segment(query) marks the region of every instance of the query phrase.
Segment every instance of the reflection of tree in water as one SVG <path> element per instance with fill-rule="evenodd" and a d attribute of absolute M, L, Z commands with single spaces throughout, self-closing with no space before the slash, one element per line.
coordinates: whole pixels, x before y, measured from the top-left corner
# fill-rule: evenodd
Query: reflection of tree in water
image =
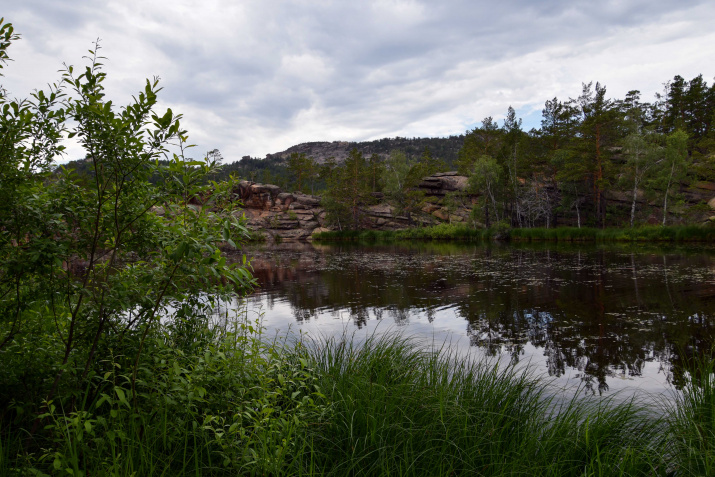
<path fill-rule="evenodd" d="M 395 324 L 400 325 L 405 325 L 409 323 L 410 310 L 406 308 L 393 307 L 387 309 L 389 316 L 394 320 Z"/>
<path fill-rule="evenodd" d="M 515 357 L 526 341 L 544 349 L 548 372 L 556 377 L 565 373 L 567 366 L 578 370 L 586 390 L 599 393 L 608 390 L 607 378 L 619 375 L 623 377 L 641 376 L 646 362 L 668 360 L 680 355 L 673 350 L 680 343 L 694 343 L 693 348 L 703 352 L 713 340 L 712 301 L 701 300 L 684 291 L 693 290 L 694 284 L 677 294 L 664 293 L 663 284 L 650 273 L 644 278 L 639 278 L 634 257 L 629 256 L 630 286 L 636 288 L 633 293 L 619 285 L 621 264 L 609 263 L 602 252 L 592 256 L 592 265 L 568 270 L 548 268 L 539 274 L 542 278 L 540 284 L 529 288 L 492 286 L 487 280 L 474 285 L 468 295 L 468 300 L 460 305 L 460 312 L 469 322 L 467 332 L 475 345 L 484 346 L 489 352 L 499 352 L 501 346 Z M 513 309 L 519 302 L 537 305 L 531 310 Z M 713 295 L 713 286 L 699 290 L 707 299 Z M 676 365 L 673 378 L 676 385 L 683 384 Z"/>
<path fill-rule="evenodd" d="M 471 343 L 484 349 L 489 355 L 508 353 L 517 362 L 524 354 L 527 343 L 543 350 L 549 375 L 561 376 L 570 368 L 578 370 L 585 387 L 593 393 L 606 391 L 608 377 L 639 377 L 649 360 L 673 364 L 661 368 L 677 386 L 682 383 L 682 373 L 689 357 L 709 349 L 715 335 L 713 313 L 715 292 L 710 257 L 679 255 L 662 256 L 601 250 L 550 251 L 531 248 L 493 248 L 476 247 L 432 251 L 383 247 L 373 250 L 339 250 L 311 256 L 310 267 L 289 267 L 284 271 L 271 270 L 267 293 L 281 294 L 290 302 L 297 320 L 306 320 L 325 312 L 350 316 L 356 326 L 364 326 L 371 315 L 381 320 L 384 313 L 398 324 L 406 324 L 420 315 L 437 324 L 445 309 L 452 309 L 464 319 Z"/>

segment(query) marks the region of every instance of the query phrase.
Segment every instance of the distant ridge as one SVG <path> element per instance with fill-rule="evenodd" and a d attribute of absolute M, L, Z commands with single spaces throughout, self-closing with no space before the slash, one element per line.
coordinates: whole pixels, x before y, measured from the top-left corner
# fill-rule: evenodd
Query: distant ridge
<path fill-rule="evenodd" d="M 441 138 L 406 138 L 400 137 L 379 139 L 371 141 L 353 142 L 344 141 L 322 142 L 308 142 L 295 145 L 283 151 L 265 155 L 267 159 L 273 161 L 283 161 L 287 159 L 294 153 L 303 153 L 320 164 L 332 157 L 338 163 L 343 162 L 353 148 L 357 148 L 365 157 L 375 154 L 386 156 L 393 150 L 399 150 L 405 152 L 408 156 L 417 157 L 421 156 L 428 147 L 433 157 L 442 159 L 449 164 L 453 164 L 456 160 L 458 152 L 462 147 L 464 140 L 464 135 Z"/>

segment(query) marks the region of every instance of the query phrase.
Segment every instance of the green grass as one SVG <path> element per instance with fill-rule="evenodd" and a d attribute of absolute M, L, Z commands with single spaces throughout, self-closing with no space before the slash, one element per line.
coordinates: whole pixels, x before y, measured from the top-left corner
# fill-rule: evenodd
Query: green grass
<path fill-rule="evenodd" d="M 668 417 L 672 438 L 672 448 L 670 454 L 673 460 L 673 466 L 679 470 L 678 475 L 715 475 L 715 364 L 713 360 L 701 359 L 695 359 L 694 369 L 689 376 L 690 383 L 669 407 Z"/>
<path fill-rule="evenodd" d="M 512 241 L 551 241 L 574 242 L 584 241 L 597 242 L 710 242 L 715 241 L 715 227 L 689 225 L 691 226 L 645 226 L 630 228 L 609 228 L 605 229 L 568 227 L 547 229 L 543 228 L 521 229 L 512 229 L 510 235 Z"/>
<path fill-rule="evenodd" d="M 485 241 L 493 240 L 570 242 L 715 242 L 715 227 L 694 225 L 686 226 L 644 226 L 633 228 L 615 228 L 601 229 L 584 227 L 532 228 L 510 228 L 503 225 L 486 229 L 474 229 L 462 224 L 443 224 L 421 228 L 417 227 L 393 231 L 335 231 L 318 233 L 313 236 L 314 240 L 323 242 L 338 241 L 358 241 L 384 243 L 405 240 L 424 240 Z"/>
<path fill-rule="evenodd" d="M 405 240 L 453 240 L 474 241 L 489 240 L 494 232 L 489 229 L 474 229 L 462 224 L 450 224 L 444 223 L 435 226 L 427 227 L 417 227 L 392 231 L 359 230 L 355 231 L 333 231 L 314 234 L 313 239 L 317 241 L 360 241 L 381 243 Z"/>
<path fill-rule="evenodd" d="M 0 475 L 221 475 L 430 476 L 467 475 L 500 476 L 602 476 L 715 475 L 715 385 L 712 361 L 695 362 L 689 385 L 668 404 L 648 396 L 618 404 L 612 399 L 585 399 L 580 392 L 568 398 L 551 388 L 548 379 L 494 361 L 462 359 L 446 348 L 436 351 L 399 336 L 372 338 L 359 345 L 348 336 L 305 343 L 266 343 L 251 338 L 250 327 L 212 337 L 212 343 L 195 353 L 177 352 L 169 342 L 158 343 L 138 382 L 135 396 L 120 370 L 100 379 L 102 392 L 90 397 L 83 411 L 64 412 L 59 405 L 49 407 L 41 418 L 44 430 L 28 442 L 28 429 L 14 428 L 5 420 L 0 423 Z"/>
<path fill-rule="evenodd" d="M 364 346 L 358 347 L 348 340 L 326 340 L 314 347 L 312 353 L 321 386 L 332 404 L 330 418 L 308 433 L 311 452 L 304 456 L 304 467 L 314 469 L 317 475 L 383 475 L 387 476 L 506 475 L 666 475 L 667 463 L 662 452 L 667 447 L 665 421 L 648 413 L 645 406 L 635 401 L 617 405 L 610 401 L 582 401 L 580 397 L 561 403 L 549 394 L 548 384 L 529 373 L 509 367 L 501 368 L 492 362 L 463 360 L 447 353 L 433 353 L 401 338 L 370 339 Z"/>

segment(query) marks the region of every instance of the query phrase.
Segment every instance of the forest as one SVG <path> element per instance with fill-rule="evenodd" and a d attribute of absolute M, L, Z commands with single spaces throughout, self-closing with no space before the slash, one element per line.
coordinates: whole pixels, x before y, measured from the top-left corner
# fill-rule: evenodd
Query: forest
<path fill-rule="evenodd" d="M 406 212 L 418 210 L 419 198 L 409 198 L 422 178 L 433 173 L 454 170 L 469 178 L 468 194 L 480 196 L 477 206 L 485 224 L 503 221 L 514 227 L 552 227 L 563 223 L 579 227 L 632 226 L 646 223 L 667 225 L 686 223 L 699 213 L 709 210 L 706 200 L 683 207 L 692 189 L 712 190 L 711 182 L 715 179 L 715 132 L 711 129 L 715 110 L 715 85 L 709 86 L 700 75 L 688 81 L 678 75 L 665 84 L 665 91 L 652 103 L 643 102 L 637 90 L 630 91 L 623 99 L 608 99 L 606 88 L 598 83 L 583 84 L 581 95 L 567 100 L 552 99 L 545 101 L 540 129 L 524 131 L 514 109 L 509 107 L 501 126 L 491 117 L 484 118 L 480 126 L 466 132 L 456 157 L 434 157 L 428 146 L 418 155 L 395 149 L 385 156 L 375 152 L 368 159 L 361 159 L 357 147 L 341 167 L 362 189 L 362 193 L 382 191 Z M 314 167 L 309 158 L 293 156 L 287 162 L 288 177 L 296 189 L 304 189 Z M 340 182 L 337 174 L 323 171 L 327 195 L 329 199 Z M 630 205 L 626 212 L 608 206 L 613 197 Z M 322 169 L 331 169 L 329 163 L 318 167 L 318 178 Z"/>
<path fill-rule="evenodd" d="M 665 83 L 664 92 L 656 94 L 654 102 L 643 101 L 639 90 L 632 90 L 622 99 L 609 98 L 605 84 L 584 83 L 579 97 L 562 100 L 556 98 L 545 100 L 540 128 L 525 131 L 513 108 L 509 107 L 501 124 L 491 117 L 484 118 L 478 127 L 448 138 L 389 138 L 365 142 L 345 143 L 345 157 L 315 159 L 309 152 L 324 143 L 308 143 L 302 152 L 273 154 L 264 159 L 245 157 L 239 161 L 226 164 L 210 178 L 221 182 L 231 176 L 258 182 L 276 184 L 284 189 L 326 196 L 326 205 L 337 221 L 353 214 L 352 227 L 360 228 L 356 210 L 375 201 L 375 193 L 380 193 L 403 214 L 417 213 L 422 203 L 416 188 L 422 178 L 436 172 L 455 170 L 469 178 L 470 188 L 462 194 L 480 196 L 475 205 L 479 222 L 487 226 L 500 221 L 515 227 L 551 227 L 561 225 L 598 227 L 649 224 L 675 225 L 689 223 L 709 210 L 706 199 L 694 204 L 692 190 L 712 191 L 715 178 L 715 132 L 712 127 L 715 110 L 715 88 L 699 75 L 689 81 L 678 75 Z M 628 205 L 627 209 L 611 207 L 613 198 Z M 464 197 L 449 197 L 453 201 L 464 201 Z M 81 160 L 67 167 L 81 167 Z M 222 159 L 217 149 L 210 153 Z"/>

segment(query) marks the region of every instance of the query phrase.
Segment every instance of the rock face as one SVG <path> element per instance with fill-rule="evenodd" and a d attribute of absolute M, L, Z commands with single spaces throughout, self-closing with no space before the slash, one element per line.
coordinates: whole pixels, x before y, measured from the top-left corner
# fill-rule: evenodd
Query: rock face
<path fill-rule="evenodd" d="M 324 226 L 325 212 L 320 205 L 320 197 L 296 193 L 285 193 L 276 185 L 262 184 L 246 181 L 240 181 L 238 192 L 244 208 L 236 213 L 245 215 L 248 220 L 248 227 L 254 230 L 263 230 L 272 237 L 280 237 L 287 240 L 303 240 L 308 239 L 314 230 Z"/>
<path fill-rule="evenodd" d="M 288 159 L 294 153 L 302 153 L 309 157 L 312 157 L 319 164 L 325 163 L 328 158 L 332 158 L 338 163 L 343 162 L 348 155 L 351 149 L 356 144 L 343 141 L 336 141 L 332 142 L 311 142 L 299 144 L 279 153 L 269 154 L 265 157 L 272 158 Z"/>
<path fill-rule="evenodd" d="M 241 181 L 237 191 L 244 208 L 236 213 L 247 216 L 249 229 L 262 231 L 271 237 L 289 241 L 309 240 L 313 233 L 334 230 L 326 221 L 326 212 L 319 196 L 285 192 L 275 185 Z M 376 204 L 363 207 L 361 211 L 361 227 L 370 230 L 395 230 L 417 225 L 429 226 L 445 222 L 453 223 L 474 222 L 470 213 L 479 196 L 467 194 L 451 194 L 465 191 L 469 180 L 456 172 L 444 172 L 425 177 L 417 187 L 425 193 L 425 201 L 420 211 L 410 216 L 399 215 L 398 211 L 384 200 L 384 196 L 379 193 L 372 194 Z M 690 221 L 715 222 L 715 215 L 711 215 L 715 209 L 715 184 L 703 182 L 694 184 L 681 192 L 688 206 L 699 205 L 707 210 L 701 210 L 698 216 L 690 217 Z M 610 205 L 615 206 L 628 217 L 633 192 L 609 191 L 604 197 Z M 651 208 L 649 222 L 660 223 L 657 211 L 658 204 L 647 201 L 643 193 L 638 190 L 637 199 L 640 208 L 647 206 Z M 558 201 L 558 191 L 549 189 L 554 201 Z M 565 218 L 561 218 L 559 225 L 572 225 Z"/>
<path fill-rule="evenodd" d="M 468 177 L 460 175 L 455 171 L 451 172 L 437 173 L 422 180 L 418 186 L 418 188 L 424 191 L 427 196 L 433 196 L 444 197 L 448 192 L 462 191 L 466 189 L 468 184 Z"/>
<path fill-rule="evenodd" d="M 250 229 L 264 232 L 274 239 L 278 237 L 282 240 L 310 240 L 311 234 L 335 229 L 326 223 L 326 215 L 319 196 L 284 192 L 278 186 L 247 181 L 240 181 L 237 192 L 244 206 L 236 213 L 245 215 Z M 380 203 L 362 208 L 362 227 L 374 230 L 396 230 L 419 224 L 427 226 L 446 221 L 453 222 L 462 222 L 467 220 L 473 201 L 467 200 L 459 207 L 447 208 L 440 203 L 447 193 L 462 190 L 467 186 L 467 178 L 454 172 L 447 172 L 424 178 L 419 187 L 424 191 L 428 202 L 419 214 L 410 217 L 399 215 L 393 206 L 381 201 L 385 197 L 377 192 L 374 198 Z"/>

